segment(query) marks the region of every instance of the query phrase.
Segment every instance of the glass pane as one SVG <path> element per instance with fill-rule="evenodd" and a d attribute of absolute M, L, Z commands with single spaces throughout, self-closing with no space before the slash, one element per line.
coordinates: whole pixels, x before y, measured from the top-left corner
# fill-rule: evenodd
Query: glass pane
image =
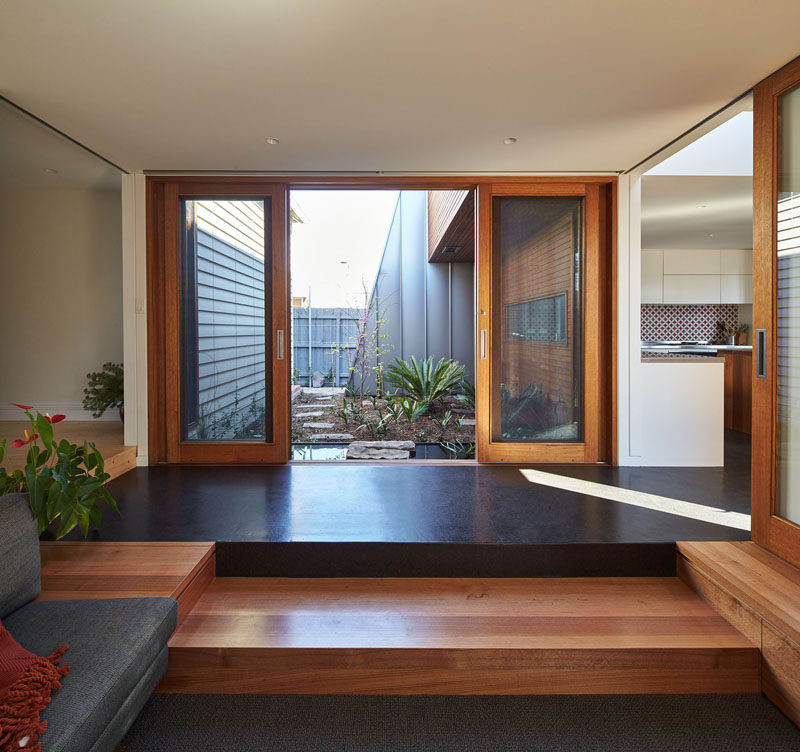
<path fill-rule="evenodd" d="M 782 96 L 780 102 L 780 150 L 778 170 L 777 237 L 777 397 L 778 422 L 778 490 L 776 502 L 777 514 L 800 525 L 800 87 Z"/>
<path fill-rule="evenodd" d="M 495 301 L 495 315 L 500 317 L 500 355 L 501 383 L 495 385 L 494 405 L 501 415 L 493 415 L 493 442 L 582 442 L 582 316 L 583 198 L 496 197 L 493 201 L 493 248 L 495 252 Z"/>
<path fill-rule="evenodd" d="M 269 252 L 264 240 L 269 237 L 270 200 L 210 199 L 182 199 L 181 204 L 182 215 L 181 254 L 181 437 L 183 441 L 271 441 L 271 407 L 268 403 L 270 370 L 264 354 L 271 352 Z"/>

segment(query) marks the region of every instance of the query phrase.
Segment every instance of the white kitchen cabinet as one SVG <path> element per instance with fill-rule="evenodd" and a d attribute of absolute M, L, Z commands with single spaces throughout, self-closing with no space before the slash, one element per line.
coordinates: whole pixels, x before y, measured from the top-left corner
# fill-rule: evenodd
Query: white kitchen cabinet
<path fill-rule="evenodd" d="M 752 293 L 752 274 L 721 274 L 720 295 L 721 303 L 751 304 L 753 300 Z"/>
<path fill-rule="evenodd" d="M 661 250 L 642 250 L 641 274 L 642 278 L 641 295 L 641 303 L 663 303 L 663 258 L 664 252 Z"/>
<path fill-rule="evenodd" d="M 720 251 L 720 263 L 721 267 L 720 272 L 723 275 L 752 275 L 753 271 L 753 251 L 746 249 L 725 249 Z"/>
<path fill-rule="evenodd" d="M 668 249 L 663 251 L 663 267 L 664 275 L 717 275 L 721 274 L 720 257 L 720 251 L 716 249 L 705 249 L 701 250 L 687 249 Z"/>
<path fill-rule="evenodd" d="M 706 357 L 697 360 L 683 359 L 666 359 L 646 360 L 642 362 L 643 379 L 642 420 L 646 428 L 641 462 L 646 466 L 705 466 L 718 467 L 724 465 L 724 359 Z"/>
<path fill-rule="evenodd" d="M 663 282 L 663 303 L 668 304 L 695 304 L 720 303 L 720 274 L 665 274 Z"/>

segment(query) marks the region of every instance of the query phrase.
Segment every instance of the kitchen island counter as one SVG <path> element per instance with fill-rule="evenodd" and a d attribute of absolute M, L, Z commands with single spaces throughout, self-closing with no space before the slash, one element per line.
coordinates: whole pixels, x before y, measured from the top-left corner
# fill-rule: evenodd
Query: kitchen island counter
<path fill-rule="evenodd" d="M 724 357 L 676 357 L 646 358 L 642 360 L 644 396 L 642 413 L 644 417 L 644 435 L 642 464 L 646 466 L 671 466 L 718 467 L 724 465 L 724 385 L 725 361 Z"/>

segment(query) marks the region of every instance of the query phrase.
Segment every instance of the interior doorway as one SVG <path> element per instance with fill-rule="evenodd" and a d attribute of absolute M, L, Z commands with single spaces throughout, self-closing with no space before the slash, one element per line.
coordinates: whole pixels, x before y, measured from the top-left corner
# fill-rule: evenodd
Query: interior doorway
<path fill-rule="evenodd" d="M 475 458 L 475 401 L 474 190 L 306 189 L 300 186 L 290 191 L 291 229 L 290 242 L 291 278 L 292 460 L 470 460 Z"/>
<path fill-rule="evenodd" d="M 723 467 L 731 510 L 749 514 L 753 315 L 753 118 L 749 97 L 730 109 L 727 120 L 650 169 L 641 177 L 641 295 L 640 324 L 643 397 L 641 405 L 643 429 L 642 466 Z"/>

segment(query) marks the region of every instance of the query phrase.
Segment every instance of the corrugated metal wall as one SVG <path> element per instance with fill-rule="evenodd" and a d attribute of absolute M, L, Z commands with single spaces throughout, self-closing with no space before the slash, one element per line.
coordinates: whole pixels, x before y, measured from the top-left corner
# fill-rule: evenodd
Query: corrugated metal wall
<path fill-rule="evenodd" d="M 466 377 L 474 383 L 475 304 L 474 299 L 474 263 L 428 263 L 427 191 L 402 191 L 389 232 L 372 296 L 369 328 L 378 335 L 373 339 L 380 344 L 384 368 L 394 362 L 395 358 L 409 359 L 413 355 L 418 359 L 432 355 L 437 360 L 441 357 L 454 358 L 466 366 Z M 377 361 L 372 357 L 368 360 L 372 371 L 364 389 L 371 392 L 375 387 L 374 369 Z"/>

